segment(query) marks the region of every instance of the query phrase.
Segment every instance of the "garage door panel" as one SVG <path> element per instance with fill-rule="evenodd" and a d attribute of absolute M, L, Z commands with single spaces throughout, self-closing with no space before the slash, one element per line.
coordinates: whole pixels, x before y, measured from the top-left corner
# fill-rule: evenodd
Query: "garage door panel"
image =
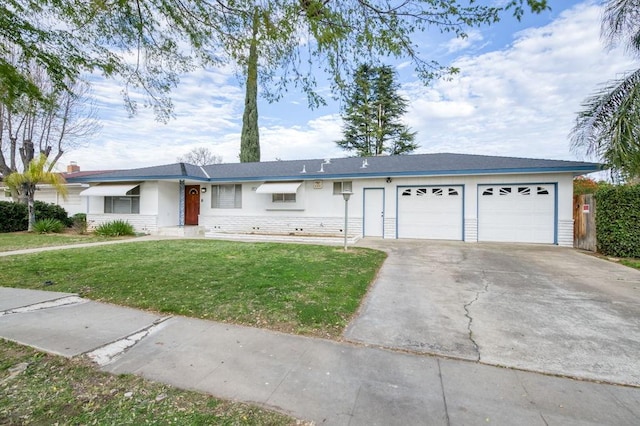
<path fill-rule="evenodd" d="M 423 187 L 401 188 L 399 192 L 398 207 L 398 238 L 441 239 L 462 240 L 462 186 L 435 186 L 433 187 Z"/>
<path fill-rule="evenodd" d="M 520 184 L 518 185 L 480 185 L 478 193 L 478 241 L 485 241 L 544 243 L 554 243 L 555 237 L 555 185 Z"/>

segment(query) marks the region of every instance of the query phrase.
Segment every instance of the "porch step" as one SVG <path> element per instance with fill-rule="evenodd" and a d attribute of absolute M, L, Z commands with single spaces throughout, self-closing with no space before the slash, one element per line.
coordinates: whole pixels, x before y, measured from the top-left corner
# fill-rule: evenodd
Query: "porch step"
<path fill-rule="evenodd" d="M 200 226 L 173 226 L 169 227 L 161 227 L 157 229 L 156 235 L 161 236 L 186 237 L 203 237 L 205 233 L 205 228 Z"/>

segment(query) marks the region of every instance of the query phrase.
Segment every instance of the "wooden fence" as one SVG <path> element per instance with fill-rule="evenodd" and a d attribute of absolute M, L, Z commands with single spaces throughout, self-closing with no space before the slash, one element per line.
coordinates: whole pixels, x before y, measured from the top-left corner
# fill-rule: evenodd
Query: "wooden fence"
<path fill-rule="evenodd" d="M 585 195 L 574 195 L 574 210 L 573 214 L 574 222 L 574 247 L 595 252 L 597 250 L 596 229 L 595 219 L 596 211 L 596 206 L 594 194 L 587 194 Z"/>

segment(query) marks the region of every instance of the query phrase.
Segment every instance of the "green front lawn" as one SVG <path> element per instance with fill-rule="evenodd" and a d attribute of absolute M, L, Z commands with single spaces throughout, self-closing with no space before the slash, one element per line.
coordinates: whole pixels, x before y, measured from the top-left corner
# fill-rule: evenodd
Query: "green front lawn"
<path fill-rule="evenodd" d="M 97 236 L 92 234 L 82 235 L 73 233 L 65 234 L 42 234 L 23 232 L 16 232 L 14 233 L 0 233 L 0 252 L 2 252 L 32 248 L 56 246 L 105 241 L 110 238 Z"/>
<path fill-rule="evenodd" d="M 386 256 L 383 252 L 361 248 L 351 248 L 347 253 L 338 247 L 289 244 L 232 242 L 208 240 L 166 240 L 130 243 L 41 253 L 0 258 L 0 274 L 3 286 L 78 293 L 92 299 L 156 311 L 261 327 L 287 332 L 325 337 L 338 337 L 356 310 Z M 45 286 L 48 280 L 55 284 Z"/>
<path fill-rule="evenodd" d="M 0 339 L 0 425 L 33 425 L 139 425 L 143 424 L 182 425 L 287 425 L 306 424 L 281 414 L 245 404 L 222 401 L 200 393 L 181 390 L 130 375 L 112 375 L 98 371 L 85 360 L 65 358 L 41 353 L 29 348 Z"/>

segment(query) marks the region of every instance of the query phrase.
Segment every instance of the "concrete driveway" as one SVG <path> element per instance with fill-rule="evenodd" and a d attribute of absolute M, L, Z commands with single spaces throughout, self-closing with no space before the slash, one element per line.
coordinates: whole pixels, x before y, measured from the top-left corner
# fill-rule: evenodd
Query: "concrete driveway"
<path fill-rule="evenodd" d="M 373 345 L 477 361 L 488 364 L 608 382 L 640 386 L 640 272 L 575 250 L 551 246 L 399 240 L 365 240 L 358 245 L 386 250 L 389 255 L 359 314 L 344 333 L 347 340 Z"/>

